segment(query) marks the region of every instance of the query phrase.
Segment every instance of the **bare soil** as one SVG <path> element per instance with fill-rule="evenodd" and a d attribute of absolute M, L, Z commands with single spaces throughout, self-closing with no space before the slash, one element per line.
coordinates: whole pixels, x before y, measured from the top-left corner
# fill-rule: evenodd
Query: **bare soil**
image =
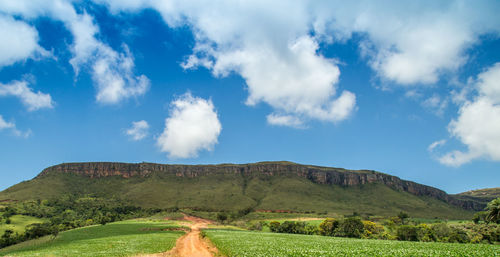
<path fill-rule="evenodd" d="M 216 253 L 217 249 L 210 244 L 207 239 L 202 239 L 200 235 L 201 229 L 206 228 L 211 221 L 195 217 L 185 215 L 183 220 L 189 221 L 181 224 L 188 227 L 189 227 L 190 231 L 186 234 L 178 239 L 174 248 L 167 252 L 154 254 L 144 255 L 140 255 L 137 257 L 166 257 L 164 256 L 173 257 L 212 257 Z"/>

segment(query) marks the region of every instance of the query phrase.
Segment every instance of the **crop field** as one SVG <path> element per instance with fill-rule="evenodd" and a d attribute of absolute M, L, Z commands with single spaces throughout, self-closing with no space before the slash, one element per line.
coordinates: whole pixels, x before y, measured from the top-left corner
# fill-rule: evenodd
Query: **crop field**
<path fill-rule="evenodd" d="M 253 256 L 257 257 L 264 256 L 299 256 L 303 257 L 310 256 L 419 256 L 500 256 L 500 245 L 474 244 L 438 243 L 410 242 L 402 241 L 356 239 L 302 235 L 239 231 L 208 229 L 203 232 L 215 245 L 221 253 L 227 256 Z"/>
<path fill-rule="evenodd" d="M 125 221 L 87 227 L 67 231 L 59 234 L 57 238 L 50 236 L 43 237 L 35 240 L 28 241 L 9 247 L 0 250 L 0 256 L 129 256 L 144 253 L 155 253 L 167 251 L 173 247 L 176 241 L 185 232 L 181 231 L 163 231 L 166 229 L 177 227 L 177 222 L 152 222 L 133 220 Z"/>

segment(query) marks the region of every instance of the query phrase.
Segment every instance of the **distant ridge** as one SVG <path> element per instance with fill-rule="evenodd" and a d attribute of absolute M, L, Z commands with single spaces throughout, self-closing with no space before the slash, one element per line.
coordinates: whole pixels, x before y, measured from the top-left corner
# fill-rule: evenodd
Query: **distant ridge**
<path fill-rule="evenodd" d="M 291 173 L 300 177 L 306 178 L 314 183 L 323 184 L 345 186 L 352 186 L 378 182 L 383 184 L 393 189 L 410 193 L 419 196 L 428 196 L 441 200 L 468 210 L 480 210 L 484 209 L 485 205 L 472 200 L 460 199 L 454 197 L 439 189 L 410 181 L 399 179 L 401 178 L 370 170 L 350 170 L 339 168 L 297 164 L 292 162 L 280 161 L 282 162 L 261 162 L 245 164 L 192 165 L 145 163 L 94 162 L 72 163 L 65 163 L 49 167 L 42 171 L 37 177 L 41 177 L 53 173 L 72 173 L 87 176 L 94 178 L 113 176 L 119 176 L 126 178 L 137 176 L 145 177 L 149 175 L 153 172 L 163 172 L 173 174 L 179 177 L 190 177 L 205 176 L 213 174 L 243 174 L 247 176 L 251 176 L 255 174 L 260 175 L 275 176 L 286 175 Z"/>
<path fill-rule="evenodd" d="M 98 194 L 104 196 L 114 195 L 125 198 L 139 205 L 162 208 L 174 206 L 207 209 L 234 209 L 251 208 L 261 210 L 294 210 L 298 211 L 329 210 L 342 213 L 363 210 L 367 213 L 380 214 L 392 213 L 399 210 L 413 211 L 421 216 L 444 215 L 453 216 L 455 212 L 462 217 L 471 215 L 471 211 L 482 210 L 485 206 L 485 201 L 478 201 L 473 197 L 466 198 L 448 194 L 442 190 L 371 170 L 355 170 L 299 164 L 283 161 L 279 162 L 263 162 L 243 164 L 192 165 L 145 163 L 94 162 L 64 163 L 46 168 L 32 180 L 20 183 L 0 192 L 0 200 L 12 199 L 17 200 L 58 197 L 62 194 Z"/>

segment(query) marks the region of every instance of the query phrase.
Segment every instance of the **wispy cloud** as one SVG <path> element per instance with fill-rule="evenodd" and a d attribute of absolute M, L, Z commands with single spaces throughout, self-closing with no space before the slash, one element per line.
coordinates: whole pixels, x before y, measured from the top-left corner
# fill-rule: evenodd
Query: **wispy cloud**
<path fill-rule="evenodd" d="M 145 120 L 141 120 L 141 121 L 132 122 L 132 127 L 126 130 L 126 133 L 132 140 L 137 141 L 144 139 L 148 134 L 149 126 L 149 125 Z"/>
<path fill-rule="evenodd" d="M 5 120 L 4 119 L 2 115 L 0 115 L 0 131 L 5 130 L 10 130 L 15 136 L 27 138 L 32 135 L 31 129 L 25 132 L 23 132 L 17 129 L 16 125 L 12 122 L 8 122 Z"/>

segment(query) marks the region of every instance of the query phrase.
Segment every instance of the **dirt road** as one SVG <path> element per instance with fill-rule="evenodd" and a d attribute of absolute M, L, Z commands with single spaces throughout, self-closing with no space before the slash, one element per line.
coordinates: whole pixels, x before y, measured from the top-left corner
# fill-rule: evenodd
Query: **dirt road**
<path fill-rule="evenodd" d="M 213 252 L 217 250 L 206 242 L 206 241 L 200 238 L 200 233 L 202 228 L 206 228 L 210 221 L 195 217 L 189 216 L 184 216 L 184 220 L 190 221 L 182 224 L 185 226 L 187 226 L 192 230 L 186 234 L 178 239 L 175 247 L 171 250 L 167 252 L 155 254 L 145 255 L 141 255 L 138 257 L 166 257 L 164 256 L 173 257 L 173 256 L 180 257 L 213 257 Z"/>

